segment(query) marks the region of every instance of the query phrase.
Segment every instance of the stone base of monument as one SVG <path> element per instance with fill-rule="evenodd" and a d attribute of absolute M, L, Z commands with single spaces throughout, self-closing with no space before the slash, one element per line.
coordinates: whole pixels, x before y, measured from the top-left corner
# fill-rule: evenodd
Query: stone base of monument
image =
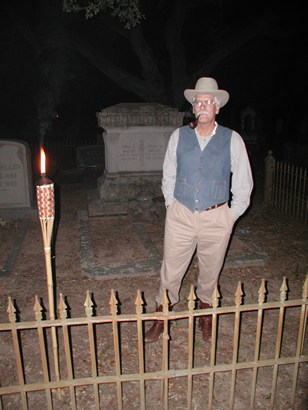
<path fill-rule="evenodd" d="M 95 216 L 122 215 L 128 214 L 133 215 L 141 214 L 145 217 L 156 214 L 161 217 L 161 213 L 162 202 L 156 199 L 162 197 L 161 186 L 162 176 L 161 172 L 149 172 L 127 173 L 122 173 L 104 174 L 98 180 L 98 190 L 88 193 L 88 213 L 90 217 Z"/>

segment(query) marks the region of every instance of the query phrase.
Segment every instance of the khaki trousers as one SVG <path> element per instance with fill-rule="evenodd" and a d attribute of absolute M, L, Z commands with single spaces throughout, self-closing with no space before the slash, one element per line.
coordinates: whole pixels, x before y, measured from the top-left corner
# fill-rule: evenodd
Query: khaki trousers
<path fill-rule="evenodd" d="M 158 305 L 162 304 L 163 290 L 167 290 L 168 297 L 171 305 L 176 304 L 179 300 L 180 289 L 183 278 L 188 268 L 196 249 L 198 260 L 199 272 L 196 291 L 197 297 L 203 302 L 212 304 L 212 296 L 221 270 L 225 259 L 227 249 L 234 224 L 234 219 L 227 203 L 220 207 L 207 211 L 193 213 L 187 208 L 179 202 L 174 202 L 168 206 L 166 213 L 164 240 L 164 251 L 163 260 L 161 268 L 161 282 L 159 291 L 156 301 Z"/>

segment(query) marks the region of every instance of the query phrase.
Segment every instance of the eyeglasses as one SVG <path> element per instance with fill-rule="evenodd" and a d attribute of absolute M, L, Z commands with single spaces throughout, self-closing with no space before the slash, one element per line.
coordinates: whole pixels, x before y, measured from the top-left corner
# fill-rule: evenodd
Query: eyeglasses
<path fill-rule="evenodd" d="M 216 104 L 216 101 L 214 100 L 196 100 L 192 103 L 199 108 L 201 108 L 202 105 L 206 106 L 210 106 Z"/>

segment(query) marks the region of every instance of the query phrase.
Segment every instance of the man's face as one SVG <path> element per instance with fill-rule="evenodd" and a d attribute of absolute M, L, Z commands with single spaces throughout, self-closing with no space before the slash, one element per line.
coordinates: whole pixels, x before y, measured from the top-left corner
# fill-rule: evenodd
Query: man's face
<path fill-rule="evenodd" d="M 207 94 L 198 94 L 197 96 L 196 94 L 193 104 L 193 111 L 196 117 L 200 116 L 199 121 L 203 122 L 207 122 L 213 120 L 218 113 L 219 111 L 219 106 L 214 96 Z"/>

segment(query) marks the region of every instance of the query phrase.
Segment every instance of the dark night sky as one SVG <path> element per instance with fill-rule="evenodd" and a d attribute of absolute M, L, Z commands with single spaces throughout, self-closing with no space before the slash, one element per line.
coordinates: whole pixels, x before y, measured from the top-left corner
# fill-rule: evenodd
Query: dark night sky
<path fill-rule="evenodd" d="M 276 111 L 286 112 L 295 123 L 307 118 L 307 103 L 308 93 L 307 70 L 308 32 L 304 14 L 293 3 L 289 8 L 291 18 L 286 27 L 273 25 L 273 35 L 253 40 L 248 44 L 235 51 L 210 75 L 216 78 L 221 86 L 229 91 L 231 98 L 229 103 L 225 108 L 223 119 L 230 120 L 232 111 L 235 106 L 253 105 L 262 115 L 269 124 Z M 11 16 L 7 14 L 8 8 L 2 8 L 0 21 L 2 58 L 0 73 L 1 90 L 0 101 L 0 139 L 18 135 L 21 139 L 32 133 L 36 115 L 35 93 L 38 82 L 38 73 L 35 66 L 35 55 L 32 48 L 29 44 L 32 40 L 30 36 L 26 40 L 19 30 L 14 30 Z M 92 133 L 96 126 L 95 112 L 103 108 L 120 102 L 139 101 L 138 97 L 121 89 L 117 84 L 102 75 L 85 59 L 80 58 L 66 49 L 57 68 L 61 73 L 61 64 L 70 66 L 63 83 L 69 85 L 61 89 L 59 112 L 68 124 L 74 125 L 82 115 Z M 191 68 L 207 53 L 208 40 L 204 35 L 204 26 L 207 22 L 208 11 L 205 6 L 203 12 L 192 15 L 183 32 L 183 41 L 189 48 Z M 224 2 L 223 17 L 230 24 L 231 30 L 235 32 L 242 29 L 243 24 L 265 10 L 261 2 L 235 1 Z M 148 16 L 149 29 L 147 34 L 152 37 L 153 46 L 163 59 L 165 56 L 160 45 L 163 40 L 161 26 L 157 21 L 167 17 L 152 15 Z M 20 14 L 27 19 L 31 27 L 38 27 L 37 0 L 22 2 L 14 0 L 14 4 L 22 3 Z M 58 32 L 60 25 L 50 15 L 48 30 Z M 126 59 L 125 49 L 115 58 Z M 277 34 L 281 29 L 285 29 L 284 38 Z M 115 39 L 109 43 L 118 51 Z M 263 5 L 276 4 L 280 3 L 268 1 Z M 65 18 L 74 18 L 66 13 Z M 82 25 L 86 22 L 79 16 Z"/>

